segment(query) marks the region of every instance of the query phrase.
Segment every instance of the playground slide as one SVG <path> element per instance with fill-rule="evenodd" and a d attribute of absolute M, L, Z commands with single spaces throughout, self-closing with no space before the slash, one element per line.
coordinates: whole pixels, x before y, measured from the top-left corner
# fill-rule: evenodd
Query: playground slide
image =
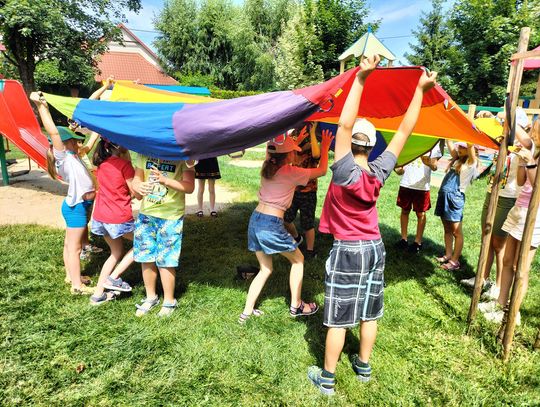
<path fill-rule="evenodd" d="M 13 143 L 29 157 L 37 163 L 41 168 L 46 169 L 46 152 L 49 147 L 49 143 L 46 136 L 42 133 L 41 128 L 35 116 L 28 99 L 21 84 L 14 80 L 0 80 L 0 133 Z"/>

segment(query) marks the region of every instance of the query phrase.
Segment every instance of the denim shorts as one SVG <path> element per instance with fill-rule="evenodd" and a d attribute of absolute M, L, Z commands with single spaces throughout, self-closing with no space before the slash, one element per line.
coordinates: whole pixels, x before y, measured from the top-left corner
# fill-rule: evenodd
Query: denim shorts
<path fill-rule="evenodd" d="M 291 234 L 285 229 L 283 219 L 277 216 L 269 215 L 254 211 L 251 216 L 248 229 L 248 250 L 255 252 L 260 250 L 266 254 L 273 254 L 285 252 L 292 252 L 296 250 L 297 244 Z"/>
<path fill-rule="evenodd" d="M 135 224 L 133 220 L 126 222 L 118 224 L 106 223 L 92 219 L 91 228 L 91 232 L 96 235 L 103 236 L 108 236 L 113 239 L 119 238 L 126 234 L 133 232 L 135 228 Z"/>
<path fill-rule="evenodd" d="M 93 202 L 94 201 L 84 201 L 79 203 L 72 207 L 71 208 L 64 199 L 62 206 L 61 211 L 65 221 L 68 228 L 82 228 L 86 227 L 89 221 L 90 212 Z"/>
<path fill-rule="evenodd" d="M 141 263 L 155 263 L 159 267 L 177 267 L 179 263 L 183 233 L 183 218 L 171 220 L 164 219 L 142 214 L 141 213 L 135 223 L 134 246 L 134 261 Z"/>

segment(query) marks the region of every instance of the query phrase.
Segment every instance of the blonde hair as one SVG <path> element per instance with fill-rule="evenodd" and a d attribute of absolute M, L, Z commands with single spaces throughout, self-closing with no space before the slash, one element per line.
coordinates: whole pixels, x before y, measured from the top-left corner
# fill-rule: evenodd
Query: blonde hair
<path fill-rule="evenodd" d="M 46 155 L 47 163 L 47 171 L 50 177 L 54 180 L 59 180 L 59 176 L 57 172 L 56 165 L 56 159 L 55 159 L 52 146 L 51 145 L 47 151 Z"/>

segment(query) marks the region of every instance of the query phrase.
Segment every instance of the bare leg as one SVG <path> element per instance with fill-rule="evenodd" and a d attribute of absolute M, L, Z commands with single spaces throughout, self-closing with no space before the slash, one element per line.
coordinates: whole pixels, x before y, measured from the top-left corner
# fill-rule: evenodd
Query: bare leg
<path fill-rule="evenodd" d="M 335 373 L 336 367 L 343 348 L 345 342 L 346 330 L 345 328 L 329 328 L 327 333 L 326 340 L 325 348 L 324 369 L 331 373 Z"/>
<path fill-rule="evenodd" d="M 360 323 L 359 334 L 360 332 L 360 340 L 359 357 L 362 362 L 368 363 L 372 352 L 373 347 L 375 343 L 377 332 L 377 321 L 376 320 L 372 321 L 364 321 Z"/>
<path fill-rule="evenodd" d="M 146 292 L 146 297 L 151 299 L 157 297 L 156 289 L 158 272 L 155 263 L 141 263 L 143 279 L 144 283 Z"/>
<path fill-rule="evenodd" d="M 83 235 L 82 236 L 81 243 L 83 248 L 89 245 L 90 244 L 89 239 L 89 235 L 88 226 L 85 226 L 85 230 Z"/>
<path fill-rule="evenodd" d="M 492 242 L 494 254 L 496 261 L 496 287 L 500 287 L 501 276 L 502 272 L 504 256 L 505 249 L 506 243 L 506 237 L 497 236 L 493 235 L 492 238 Z"/>
<path fill-rule="evenodd" d="M 306 249 L 308 250 L 312 250 L 314 249 L 315 235 L 315 229 L 313 228 L 310 229 L 304 232 L 306 240 Z"/>
<path fill-rule="evenodd" d="M 408 236 L 408 225 L 409 219 L 410 209 L 408 210 L 402 209 L 400 217 L 401 235 L 402 240 L 407 240 Z"/>
<path fill-rule="evenodd" d="M 123 251 L 123 245 L 122 238 L 113 239 L 106 235 L 105 239 L 110 249 L 110 255 L 105 262 L 102 267 L 101 271 L 94 295 L 94 296 L 99 297 L 103 294 L 104 290 L 103 286 L 114 269 L 117 263 L 122 259 Z"/>
<path fill-rule="evenodd" d="M 492 266 L 495 258 L 495 252 L 493 246 L 493 235 L 492 237 L 488 251 L 488 256 L 486 262 L 486 267 L 485 272 L 483 277 L 484 281 L 488 279 L 490 275 Z M 499 274 L 498 272 L 497 270 L 497 274 Z M 497 286 L 499 286 L 498 283 Z"/>
<path fill-rule="evenodd" d="M 215 179 L 209 179 L 208 181 L 209 201 L 210 205 L 210 209 L 211 211 L 215 211 L 215 203 L 216 199 L 215 188 Z"/>
<path fill-rule="evenodd" d="M 133 248 L 127 252 L 116 266 L 114 270 L 111 275 L 111 277 L 116 279 L 120 277 L 129 267 L 134 261 L 133 254 Z M 124 238 L 133 241 L 133 233 L 129 233 L 122 236 Z"/>
<path fill-rule="evenodd" d="M 416 213 L 417 217 L 417 229 L 416 233 L 415 242 L 420 245 L 422 242 L 423 235 L 427 221 L 426 212 L 418 212 Z"/>
<path fill-rule="evenodd" d="M 521 242 L 510 236 L 508 236 L 505 250 L 505 254 L 503 264 L 503 269 L 501 279 L 501 288 L 498 301 L 500 305 L 505 306 L 509 300 L 510 294 L 510 290 L 513 284 L 520 250 Z M 524 267 L 529 269 L 537 249 L 531 248 L 525 261 Z M 528 287 L 528 278 L 523 284 L 522 296 L 524 296 Z"/>
<path fill-rule="evenodd" d="M 256 256 L 259 262 L 260 270 L 253 280 L 249 288 L 245 306 L 243 314 L 247 315 L 251 315 L 255 306 L 255 304 L 267 280 L 272 272 L 272 259 L 271 255 L 268 255 L 261 251 L 257 251 Z"/>
<path fill-rule="evenodd" d="M 302 299 L 301 295 L 303 276 L 304 256 L 298 248 L 293 252 L 284 252 L 280 254 L 287 258 L 291 263 L 291 268 L 289 281 L 291 294 L 291 307 L 299 307 Z M 310 308 L 307 303 L 304 308 L 304 311 L 309 312 Z"/>
<path fill-rule="evenodd" d="M 68 246 L 67 241 L 68 237 L 67 230 L 66 230 L 64 242 L 63 253 L 63 259 L 65 267 L 66 279 L 67 280 L 71 281 L 71 277 L 68 266 L 69 261 L 68 258 Z"/>
<path fill-rule="evenodd" d="M 452 222 L 451 224 L 452 230 L 452 234 L 455 242 L 454 245 L 454 250 L 451 261 L 458 262 L 462 252 L 464 241 L 462 229 L 462 222 Z"/>
<path fill-rule="evenodd" d="M 164 292 L 164 303 L 173 303 L 175 299 L 174 295 L 175 287 L 175 283 L 176 269 L 173 267 L 159 267 L 159 272 Z"/>
<path fill-rule="evenodd" d="M 197 193 L 198 212 L 203 210 L 203 200 L 205 185 L 205 180 L 203 179 L 197 179 L 198 188 Z"/>
<path fill-rule="evenodd" d="M 81 285 L 81 271 L 80 258 L 82 237 L 85 232 L 85 227 L 80 228 L 67 228 L 66 231 L 65 243 L 66 247 L 66 255 L 67 264 L 65 264 L 66 269 L 69 270 L 71 282 L 72 282 L 72 288 L 76 289 L 80 289 Z"/>
<path fill-rule="evenodd" d="M 450 258 L 452 257 L 453 249 L 453 244 L 454 242 L 452 230 L 452 222 L 442 220 L 443 225 L 444 229 L 445 252 L 445 254 L 446 258 Z"/>

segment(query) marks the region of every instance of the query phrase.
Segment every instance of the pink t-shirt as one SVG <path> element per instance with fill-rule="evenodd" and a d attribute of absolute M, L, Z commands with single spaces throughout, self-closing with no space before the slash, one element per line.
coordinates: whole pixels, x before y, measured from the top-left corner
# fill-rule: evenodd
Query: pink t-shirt
<path fill-rule="evenodd" d="M 516 206 L 521 207 L 527 207 L 529 206 L 533 190 L 533 188 L 531 184 L 528 179 L 527 179 L 524 185 L 523 185 L 516 201 Z"/>
<path fill-rule="evenodd" d="M 276 173 L 272 179 L 267 179 L 261 176 L 261 186 L 258 195 L 260 202 L 275 208 L 285 211 L 290 207 L 295 189 L 299 185 L 306 185 L 310 178 L 311 170 L 284 164 Z"/>
<path fill-rule="evenodd" d="M 99 186 L 95 203 L 93 215 L 94 219 L 101 222 L 115 224 L 119 224 L 133 220 L 130 191 L 126 181 L 134 177 L 135 172 L 131 162 L 119 157 L 112 156 L 107 159 L 97 167 L 97 178 Z"/>
<path fill-rule="evenodd" d="M 380 189 L 396 164 L 396 158 L 393 153 L 385 151 L 379 157 L 369 164 L 370 172 L 364 169 L 355 163 L 352 153 L 346 155 L 332 165 L 333 176 L 325 200 L 320 220 L 319 230 L 323 233 L 330 233 L 338 240 L 375 240 L 380 238 L 376 202 L 379 196 Z"/>

